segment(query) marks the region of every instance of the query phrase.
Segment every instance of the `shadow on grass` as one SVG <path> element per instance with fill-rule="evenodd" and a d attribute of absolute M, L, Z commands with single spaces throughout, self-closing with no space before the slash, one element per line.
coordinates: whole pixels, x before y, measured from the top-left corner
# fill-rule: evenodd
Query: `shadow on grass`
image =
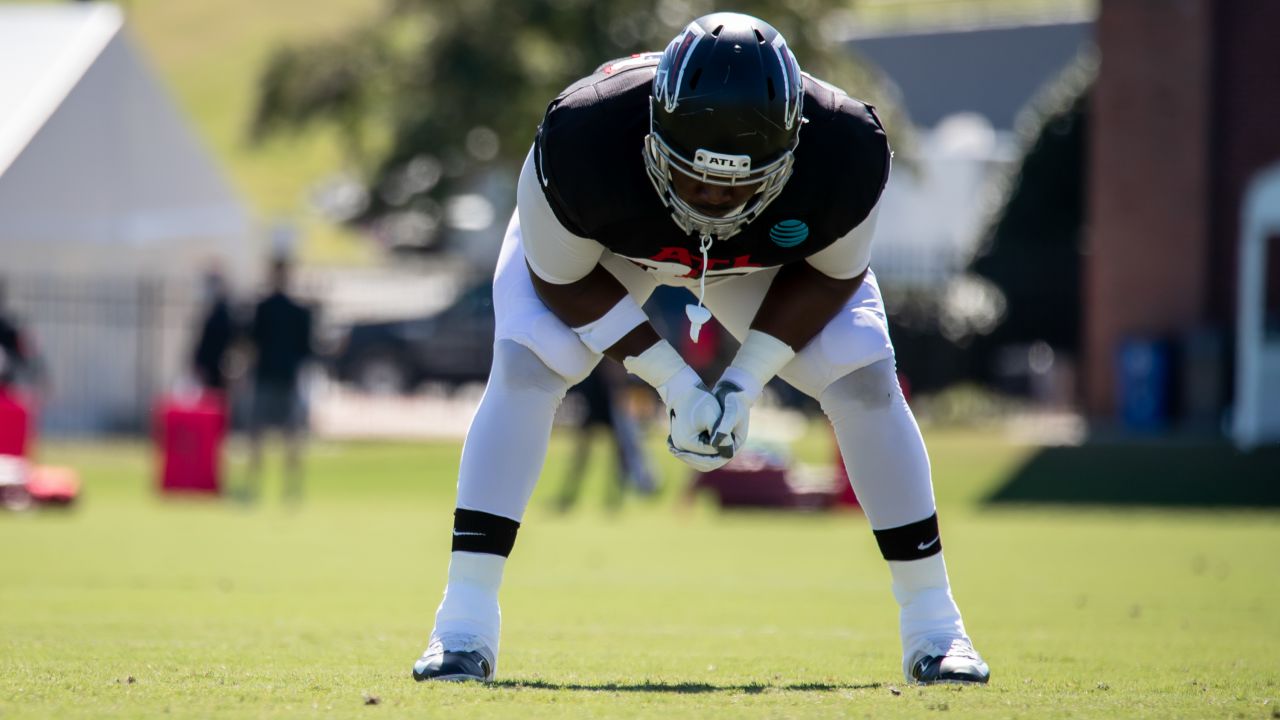
<path fill-rule="evenodd" d="M 1082 446 L 1045 448 L 1012 474 L 986 501 L 992 504 L 1013 503 L 1088 504 L 1140 506 L 1228 508 L 1280 508 L 1280 447 L 1261 448 L 1244 453 L 1225 443 L 1164 441 L 1086 444 Z"/>
<path fill-rule="evenodd" d="M 688 694 L 736 693 L 759 694 L 768 691 L 795 692 L 826 692 L 844 690 L 864 690 L 881 688 L 881 683 L 848 684 L 804 683 L 781 685 L 759 683 L 718 685 L 706 683 L 676 683 L 654 682 L 585 684 L 577 683 L 559 683 L 540 680 L 527 680 L 512 679 L 495 681 L 492 685 L 501 688 L 593 692 L 622 692 Z"/>

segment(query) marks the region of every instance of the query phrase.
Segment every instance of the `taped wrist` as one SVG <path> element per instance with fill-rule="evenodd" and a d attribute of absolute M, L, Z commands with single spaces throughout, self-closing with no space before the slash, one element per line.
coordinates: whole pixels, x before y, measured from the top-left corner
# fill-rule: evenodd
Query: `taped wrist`
<path fill-rule="evenodd" d="M 584 344 L 596 353 L 601 353 L 618 342 L 637 326 L 648 321 L 648 317 L 633 297 L 628 294 L 618 301 L 606 314 L 594 321 L 573 329 L 579 336 Z"/>
<path fill-rule="evenodd" d="M 665 340 L 660 340 L 638 356 L 627 356 L 623 362 L 624 368 L 658 390 L 664 402 L 668 399 L 668 384 L 686 382 L 691 385 L 695 385 L 701 381 L 696 372 L 692 370 L 669 342 Z"/>
<path fill-rule="evenodd" d="M 740 386 L 752 401 L 758 398 L 764 386 L 794 358 L 796 353 L 790 346 L 769 334 L 756 330 L 750 330 L 731 364 L 720 379 Z"/>

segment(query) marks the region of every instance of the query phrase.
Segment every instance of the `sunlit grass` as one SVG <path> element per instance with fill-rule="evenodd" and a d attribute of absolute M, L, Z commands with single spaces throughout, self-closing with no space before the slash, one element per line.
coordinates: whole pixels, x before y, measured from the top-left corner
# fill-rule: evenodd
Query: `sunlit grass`
<path fill-rule="evenodd" d="M 559 435 L 507 570 L 500 680 L 494 687 L 418 685 L 408 672 L 426 637 L 444 579 L 458 444 L 317 444 L 310 449 L 307 500 L 296 508 L 283 503 L 274 465 L 258 504 L 158 499 L 153 492 L 151 450 L 140 444 L 46 444 L 41 462 L 76 466 L 86 480 L 82 505 L 69 511 L 0 516 L 0 545 L 7 550 L 0 592 L 0 714 L 5 717 L 286 716 L 389 712 L 395 716 L 538 717 L 918 717 L 948 710 L 958 717 L 1270 717 L 1280 689 L 1272 648 L 1280 627 L 1274 596 L 1280 585 L 1280 524 L 1275 513 L 989 507 L 980 502 L 1028 452 L 990 431 L 930 432 L 950 573 L 972 634 L 994 669 L 989 688 L 912 688 L 901 682 L 895 612 L 883 563 L 860 513 L 719 512 L 705 500 L 686 505 L 679 497 L 688 477 L 674 461 L 654 451 L 668 493 L 654 502 L 633 499 L 617 514 L 603 507 L 604 466 L 596 462 L 578 508 L 564 516 L 549 508 L 565 469 L 567 438 Z M 800 457 L 817 462 L 830 453 L 820 426 L 800 442 Z M 244 468 L 236 453 L 233 477 Z"/>

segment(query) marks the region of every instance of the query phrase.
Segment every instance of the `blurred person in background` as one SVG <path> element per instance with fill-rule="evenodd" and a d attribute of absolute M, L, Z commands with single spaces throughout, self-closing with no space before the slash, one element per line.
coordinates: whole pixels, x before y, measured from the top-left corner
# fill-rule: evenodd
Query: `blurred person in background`
<path fill-rule="evenodd" d="M 198 338 L 192 357 L 192 368 L 197 380 L 204 389 L 213 391 L 225 399 L 228 382 L 226 371 L 227 354 L 236 338 L 236 329 L 225 279 L 220 270 L 213 268 L 206 272 L 202 280 L 204 305 Z"/>
<path fill-rule="evenodd" d="M 270 291 L 256 306 L 248 333 L 248 339 L 254 351 L 252 398 L 249 422 L 250 458 L 245 498 L 252 501 L 258 494 L 262 461 L 264 434 L 270 429 L 278 429 L 283 436 L 285 453 L 285 499 L 296 502 L 301 500 L 303 487 L 302 448 L 306 423 L 306 411 L 301 384 L 303 368 L 313 355 L 312 332 L 312 311 L 289 295 L 289 263 L 283 258 L 272 260 L 269 273 Z"/>
<path fill-rule="evenodd" d="M 22 386 L 29 392 L 40 394 L 46 391 L 45 378 L 41 359 L 36 351 L 34 342 L 19 320 L 8 308 L 7 286 L 4 279 L 0 277 L 0 388 L 11 386 Z"/>
<path fill-rule="evenodd" d="M 626 407 L 622 395 L 626 382 L 625 372 L 618 365 L 601 363 L 581 382 L 570 391 L 578 394 L 583 402 L 583 411 L 575 427 L 575 442 L 566 477 L 555 502 L 555 509 L 565 513 L 576 504 L 586 471 L 588 457 L 595 440 L 603 436 L 613 451 L 612 475 L 606 496 L 606 506 L 612 510 L 620 509 L 625 491 L 629 487 L 644 495 L 653 495 L 657 490 L 654 475 L 644 452 L 636 425 Z"/>
<path fill-rule="evenodd" d="M 773 27 L 752 16 L 719 12 L 693 21 L 663 51 L 608 62 L 550 102 L 518 182 L 516 212 L 509 225 L 494 277 L 495 353 L 489 383 L 467 435 L 461 460 L 448 580 L 426 651 L 413 668 L 417 680 L 492 680 L 499 655 L 500 617 L 498 594 L 506 562 L 545 458 L 555 411 L 567 391 L 606 355 L 655 388 L 668 409 L 670 452 L 696 470 L 711 471 L 727 463 L 746 441 L 750 407 L 775 375 L 817 400 L 833 426 L 850 477 L 891 575 L 902 640 L 902 671 L 908 682 L 988 682 L 989 670 L 968 637 L 946 575 L 926 447 L 898 383 L 883 301 L 869 263 L 876 208 L 890 169 L 890 148 L 874 108 L 801 71 L 785 40 Z M 689 287 L 698 300 L 686 308 L 694 340 L 712 315 L 742 344 L 718 383 L 710 389 L 671 344 L 660 337 L 640 306 L 658 284 Z"/>

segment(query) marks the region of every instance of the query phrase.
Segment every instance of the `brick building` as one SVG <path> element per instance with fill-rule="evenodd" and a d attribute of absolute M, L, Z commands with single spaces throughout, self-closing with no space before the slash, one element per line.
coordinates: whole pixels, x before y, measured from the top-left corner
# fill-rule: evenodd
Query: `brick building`
<path fill-rule="evenodd" d="M 1084 283 L 1084 384 L 1086 409 L 1096 417 L 1112 417 L 1118 409 L 1117 357 L 1121 346 L 1131 338 L 1163 338 L 1186 352 L 1191 337 L 1210 337 L 1209 363 L 1183 362 L 1175 384 L 1182 394 L 1183 414 L 1220 414 L 1230 401 L 1234 329 L 1237 315 L 1240 209 L 1246 185 L 1257 171 L 1280 160 L 1280 55 L 1276 50 L 1275 29 L 1280 27 L 1280 3 L 1273 0 L 1102 0 L 1096 25 L 1097 41 L 1103 58 L 1092 106 Z"/>

